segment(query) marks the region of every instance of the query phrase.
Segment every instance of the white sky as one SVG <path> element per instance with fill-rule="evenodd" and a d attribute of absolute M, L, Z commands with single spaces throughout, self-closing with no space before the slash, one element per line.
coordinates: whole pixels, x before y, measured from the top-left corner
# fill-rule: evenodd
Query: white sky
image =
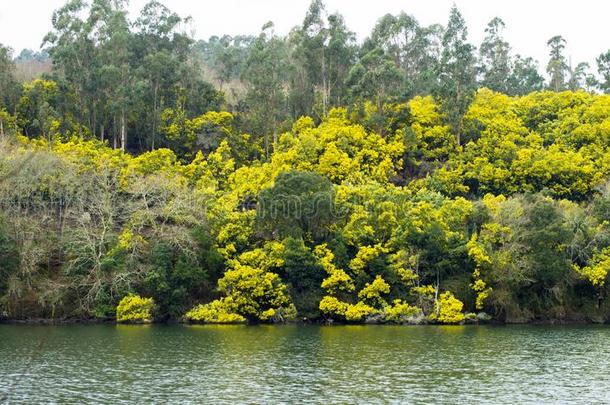
<path fill-rule="evenodd" d="M 610 1 L 603 0 L 420 0 L 325 0 L 328 12 L 339 11 L 344 17 L 349 28 L 357 33 L 359 39 L 366 37 L 379 17 L 387 13 L 397 13 L 402 10 L 415 16 L 421 24 L 446 23 L 451 5 L 455 2 L 466 19 L 471 43 L 478 46 L 483 38 L 485 25 L 495 16 L 501 17 L 506 24 L 505 36 L 516 52 L 526 56 L 531 56 L 538 60 L 542 71 L 547 59 L 546 41 L 554 35 L 561 34 L 568 42 L 566 55 L 570 56 L 574 65 L 581 61 L 589 61 L 593 67 L 595 57 L 610 47 Z M 182 16 L 191 16 L 194 20 L 195 39 L 207 38 L 211 35 L 234 34 L 257 34 L 264 23 L 270 20 L 274 22 L 278 33 L 283 34 L 301 22 L 310 0 L 160 0 L 168 7 Z M 17 54 L 22 48 L 38 49 L 42 39 L 51 26 L 50 20 L 52 11 L 64 4 L 64 0 L 0 0 L 0 42 L 13 48 Z M 131 0 L 129 7 L 133 18 L 147 0 Z"/>

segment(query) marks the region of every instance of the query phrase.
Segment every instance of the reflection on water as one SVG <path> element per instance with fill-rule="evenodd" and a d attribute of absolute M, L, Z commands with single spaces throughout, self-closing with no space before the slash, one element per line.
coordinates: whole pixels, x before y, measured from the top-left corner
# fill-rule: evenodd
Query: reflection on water
<path fill-rule="evenodd" d="M 483 402 L 504 403 L 527 402 L 607 402 L 610 398 L 610 327 L 598 326 L 432 326 L 412 327 L 390 326 L 336 326 L 328 327 L 293 325 L 279 326 L 86 325 L 48 326 L 0 325 L 0 402 L 147 402 L 266 403 L 291 402 L 330 403 L 447 402 L 462 403 Z"/>

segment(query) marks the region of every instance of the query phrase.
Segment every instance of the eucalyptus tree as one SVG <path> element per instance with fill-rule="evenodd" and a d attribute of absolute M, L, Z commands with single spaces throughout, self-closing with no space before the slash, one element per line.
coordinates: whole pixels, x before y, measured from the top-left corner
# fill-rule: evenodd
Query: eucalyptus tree
<path fill-rule="evenodd" d="M 46 35 L 43 40 L 43 46 L 48 46 L 47 50 L 53 62 L 55 73 L 66 79 L 76 94 L 76 103 L 72 107 L 78 118 L 79 130 L 82 135 L 82 127 L 86 124 L 90 124 L 90 117 L 87 108 L 87 101 L 91 99 L 90 95 L 95 74 L 94 63 L 96 59 L 94 42 L 90 37 L 92 26 L 81 17 L 87 9 L 87 4 L 82 0 L 69 0 L 65 5 L 54 12 L 52 18 L 52 24 L 53 30 Z"/>
<path fill-rule="evenodd" d="M 549 86 L 553 91 L 560 91 L 565 88 L 566 76 L 568 69 L 568 65 L 564 53 L 566 42 L 564 38 L 558 35 L 559 36 L 554 36 L 548 40 L 547 45 L 550 49 L 550 53 L 549 54 L 550 58 L 546 68 L 546 70 L 550 77 Z"/>
<path fill-rule="evenodd" d="M 127 18 L 126 1 L 116 0 L 94 0 L 91 7 L 88 23 L 91 28 L 91 35 L 95 40 L 95 48 L 96 80 L 93 84 L 101 100 L 99 113 L 101 117 L 100 138 L 104 139 L 107 126 L 111 126 L 113 130 L 113 145 L 116 146 L 119 142 L 122 150 L 127 149 L 128 116 L 131 110 L 133 92 L 132 69 L 131 60 L 133 56 L 133 37 L 130 30 L 130 23 Z M 96 126 L 93 122 L 92 129 L 96 131 Z M 109 120 L 113 125 L 106 124 Z"/>
<path fill-rule="evenodd" d="M 568 74 L 567 87 L 569 90 L 574 91 L 581 89 L 586 89 L 591 83 L 591 76 L 588 72 L 590 66 L 587 62 L 582 62 L 577 64 L 573 69 L 570 63 L 567 70 Z"/>
<path fill-rule="evenodd" d="M 442 51 L 437 70 L 438 82 L 433 92 L 439 100 L 455 135 L 457 144 L 460 145 L 460 135 L 463 118 L 474 95 L 476 88 L 476 67 L 475 48 L 467 42 L 467 29 L 465 21 L 457 7 L 453 6 L 450 12 L 450 17 L 442 39 Z"/>
<path fill-rule="evenodd" d="M 382 17 L 375 26 L 369 40 L 370 46 L 381 48 L 394 62 L 396 68 L 400 69 L 403 79 L 402 87 L 404 95 L 408 97 L 419 94 L 424 94 L 430 91 L 435 65 L 438 60 L 438 47 L 434 36 L 439 33 L 436 26 L 422 27 L 414 17 L 403 12 L 395 16 L 388 14 Z"/>
<path fill-rule="evenodd" d="M 502 19 L 495 17 L 488 24 L 485 30 L 486 35 L 479 49 L 480 61 L 479 69 L 480 75 L 480 85 L 496 91 L 511 95 L 521 95 L 540 90 L 544 87 L 544 79 L 538 72 L 537 63 L 530 57 L 524 58 L 518 54 L 514 56 L 511 55 L 511 48 L 508 42 L 503 39 L 502 32 L 506 26 Z"/>
<path fill-rule="evenodd" d="M 509 81 L 511 73 L 511 67 L 510 46 L 502 36 L 502 31 L 505 27 L 505 22 L 501 19 L 495 16 L 488 24 L 485 30 L 486 35 L 479 49 L 480 59 L 481 64 L 480 68 L 482 76 L 481 84 L 489 89 L 507 94 L 510 94 L 510 88 Z"/>
<path fill-rule="evenodd" d="M 310 115 L 316 102 L 316 91 L 321 89 L 323 109 L 325 112 L 327 103 L 326 83 L 327 75 L 326 57 L 325 53 L 328 40 L 328 32 L 326 24 L 326 13 L 323 2 L 319 0 L 312 0 L 301 26 L 293 30 L 290 40 L 293 44 L 292 55 L 296 77 L 293 77 L 291 85 L 291 102 L 294 116 Z"/>
<path fill-rule="evenodd" d="M 596 59 L 597 70 L 600 80 L 598 85 L 601 90 L 605 93 L 610 93 L 610 50 L 609 50 L 599 55 Z"/>
<path fill-rule="evenodd" d="M 336 13 L 328 15 L 321 0 L 313 0 L 300 27 L 295 28 L 290 34 L 291 53 L 290 57 L 291 69 L 291 102 L 292 114 L 296 118 L 302 115 L 312 115 L 325 116 L 331 106 L 341 104 L 346 94 L 343 77 L 349 70 L 355 55 L 355 34 L 348 29 L 342 16 Z"/>
<path fill-rule="evenodd" d="M 353 101 L 359 101 L 370 100 L 377 108 L 378 112 L 382 111 L 384 103 L 400 95 L 402 80 L 401 73 L 392 60 L 381 48 L 375 48 L 363 56 L 351 69 L 346 79 Z"/>
<path fill-rule="evenodd" d="M 517 54 L 512 61 L 512 68 L 510 76 L 508 79 L 508 95 L 525 95 L 534 91 L 541 91 L 544 87 L 544 78 L 539 74 L 537 62 L 530 57 L 523 58 L 522 56 Z"/>
<path fill-rule="evenodd" d="M 287 117 L 286 96 L 287 71 L 285 61 L 287 57 L 287 49 L 285 41 L 276 35 L 273 29 L 273 23 L 269 22 L 262 27 L 262 31 L 253 43 L 242 73 L 242 77 L 248 89 L 246 97 L 247 109 L 245 115 L 251 129 L 255 135 L 263 136 L 265 153 L 266 157 L 270 157 L 270 146 L 269 134 L 273 133 L 273 143 L 277 140 L 278 128 L 280 123 Z"/>
<path fill-rule="evenodd" d="M 135 74 L 141 91 L 137 94 L 143 98 L 140 105 L 148 107 L 138 110 L 140 123 L 146 123 L 140 130 L 150 133 L 150 140 L 144 140 L 153 150 L 158 141 L 157 136 L 160 112 L 164 108 L 165 104 L 175 100 L 177 95 L 175 91 L 180 82 L 193 40 L 187 35 L 179 30 L 180 26 L 185 20 L 157 1 L 153 0 L 146 4 L 134 24 L 136 31 L 134 35 L 134 57 L 141 62 L 137 65 Z"/>
<path fill-rule="evenodd" d="M 4 46 L 0 43 L 0 110 L 5 109 L 9 111 L 14 110 L 16 104 L 16 100 L 18 92 L 18 85 L 14 77 L 15 65 L 12 58 L 12 49 Z"/>
<path fill-rule="evenodd" d="M 19 93 L 18 85 L 14 77 L 15 66 L 12 57 L 12 51 L 11 49 L 0 44 L 0 136 L 4 136 L 5 132 L 9 126 L 9 113 L 13 113 L 16 107 Z"/>
<path fill-rule="evenodd" d="M 326 54 L 327 58 L 326 62 L 327 66 L 326 90 L 327 94 L 327 107 L 344 105 L 347 100 L 348 93 L 344 80 L 355 60 L 357 48 L 355 33 L 346 26 L 343 16 L 337 13 L 328 16 L 328 41 Z"/>

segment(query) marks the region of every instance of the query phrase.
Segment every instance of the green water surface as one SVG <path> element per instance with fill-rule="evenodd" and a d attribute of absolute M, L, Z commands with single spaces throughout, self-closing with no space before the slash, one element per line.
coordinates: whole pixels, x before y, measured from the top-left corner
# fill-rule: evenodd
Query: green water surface
<path fill-rule="evenodd" d="M 0 403 L 123 403 L 382 403 L 610 403 L 610 326 L 324 326 L 290 325 L 281 326 L 87 325 L 48 326 L 0 325 Z"/>

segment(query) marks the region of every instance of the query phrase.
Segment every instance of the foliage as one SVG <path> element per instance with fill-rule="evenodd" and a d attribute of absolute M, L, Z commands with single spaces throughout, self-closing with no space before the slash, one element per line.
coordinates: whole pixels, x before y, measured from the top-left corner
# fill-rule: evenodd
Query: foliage
<path fill-rule="evenodd" d="M 224 294 L 234 312 L 250 320 L 268 321 L 277 318 L 284 321 L 283 312 L 291 313 L 290 307 L 292 303 L 286 291 L 286 287 L 277 274 L 237 263 L 234 269 L 228 270 L 218 282 L 218 291 Z"/>
<path fill-rule="evenodd" d="M 258 201 L 259 207 L 258 212 L 259 222 L 269 233 L 278 235 L 282 237 L 291 236 L 296 237 L 317 238 L 323 235 L 324 230 L 333 220 L 332 206 L 333 198 L 331 183 L 317 173 L 290 171 L 281 173 L 276 177 L 274 186 L 259 193 Z"/>
<path fill-rule="evenodd" d="M 462 311 L 463 307 L 463 303 L 459 300 L 450 292 L 446 291 L 440 295 L 437 304 L 436 302 L 435 312 L 431 314 L 430 319 L 445 324 L 452 324 L 461 323 L 464 319 L 464 315 Z"/>
<path fill-rule="evenodd" d="M 24 83 L 17 82 L 11 49 L 0 45 L 0 312 L 8 318 L 106 318 L 114 314 L 120 299 L 133 292 L 154 300 L 156 320 L 184 318 L 194 322 L 281 322 L 297 316 L 348 322 L 409 322 L 430 319 L 440 323 L 460 323 L 464 312 L 484 312 L 501 321 L 610 319 L 607 313 L 607 273 L 610 238 L 610 96 L 592 90 L 610 91 L 610 53 L 602 53 L 597 60 L 598 79 L 584 63 L 567 64 L 564 41 L 559 35 L 549 40 L 548 83 L 538 73 L 536 60 L 515 54 L 503 36 L 504 22 L 496 17 L 488 25 L 478 53 L 468 41 L 468 26 L 455 6 L 446 25 L 425 26 L 406 13 L 382 16 L 367 39 L 359 44 L 339 13 L 328 14 L 322 1 L 313 0 L 301 24 L 284 37 L 266 23 L 257 36 L 215 37 L 197 43 L 182 29 L 188 21 L 154 0 L 131 21 L 124 1 L 73 1 L 56 10 L 41 55 L 24 52 L 23 58 L 52 62 L 53 71 Z"/>
<path fill-rule="evenodd" d="M 591 260 L 591 265 L 583 267 L 576 265 L 573 266 L 574 270 L 580 275 L 590 281 L 593 286 L 598 287 L 604 287 L 608 273 L 610 269 L 610 249 L 606 248 L 599 252 L 595 252 Z"/>
<path fill-rule="evenodd" d="M 116 309 L 116 318 L 117 322 L 130 323 L 148 323 L 152 321 L 152 311 L 154 306 L 154 302 L 152 298 L 143 298 L 138 295 L 130 294 L 121 299 Z"/>
<path fill-rule="evenodd" d="M 186 320 L 193 322 L 218 323 L 224 324 L 225 323 L 242 323 L 246 321 L 246 318 L 236 313 L 230 312 L 235 308 L 229 297 L 212 301 L 208 304 L 199 304 L 187 312 L 184 316 Z"/>
<path fill-rule="evenodd" d="M 361 321 L 365 319 L 369 316 L 377 312 L 374 308 L 360 301 L 357 304 L 348 305 L 345 311 L 345 320 L 353 322 Z"/>
<path fill-rule="evenodd" d="M 421 309 L 399 299 L 394 300 L 393 304 L 388 306 L 384 308 L 383 316 L 383 320 L 387 322 L 398 323 L 402 323 L 408 321 L 409 318 L 421 314 Z"/>

